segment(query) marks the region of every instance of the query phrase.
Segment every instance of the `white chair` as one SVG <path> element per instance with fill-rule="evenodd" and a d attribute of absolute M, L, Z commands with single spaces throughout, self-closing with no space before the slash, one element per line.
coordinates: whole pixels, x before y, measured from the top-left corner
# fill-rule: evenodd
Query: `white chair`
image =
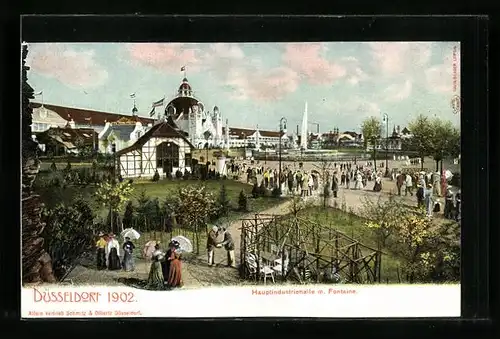
<path fill-rule="evenodd" d="M 272 279 L 273 283 L 275 283 L 274 276 L 274 270 L 270 267 L 266 265 L 260 265 L 260 270 L 259 275 L 258 273 L 259 279 L 262 275 L 264 282 L 265 285 L 267 281 L 268 276 Z M 246 255 L 246 259 L 245 259 L 250 272 L 253 276 L 253 274 L 257 275 L 257 262 L 256 257 L 254 254 L 248 253 Z"/>
<path fill-rule="evenodd" d="M 289 259 L 288 257 L 284 257 L 286 258 L 283 260 L 280 258 L 276 259 L 274 262 L 275 265 L 272 268 L 277 275 L 282 275 L 284 271 L 285 275 L 288 271 Z"/>

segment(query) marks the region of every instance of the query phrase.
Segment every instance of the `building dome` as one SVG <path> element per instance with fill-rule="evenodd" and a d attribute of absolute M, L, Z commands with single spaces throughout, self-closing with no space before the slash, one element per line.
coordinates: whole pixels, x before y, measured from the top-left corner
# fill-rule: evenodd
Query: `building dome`
<path fill-rule="evenodd" d="M 188 90 L 186 91 L 190 91 L 192 90 L 190 84 L 188 82 L 187 78 L 184 78 L 182 81 L 181 85 L 179 87 L 179 92 L 185 91 Z"/>

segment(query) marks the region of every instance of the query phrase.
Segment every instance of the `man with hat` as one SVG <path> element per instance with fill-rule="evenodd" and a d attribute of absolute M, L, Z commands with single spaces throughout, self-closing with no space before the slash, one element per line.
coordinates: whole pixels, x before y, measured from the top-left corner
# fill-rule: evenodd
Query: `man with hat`
<path fill-rule="evenodd" d="M 99 232 L 99 235 L 98 233 L 99 238 L 97 242 L 96 241 L 97 257 L 97 269 L 102 269 L 106 268 L 106 248 L 107 242 L 105 238 L 105 234 L 103 232 Z"/>
<path fill-rule="evenodd" d="M 234 243 L 232 237 L 230 233 L 226 228 L 222 228 L 222 230 L 224 237 L 223 242 L 219 244 L 224 247 L 227 252 L 227 266 L 230 267 L 235 267 L 235 255 L 234 250 L 235 248 Z"/>
<path fill-rule="evenodd" d="M 215 246 L 219 248 L 223 246 L 217 243 L 218 231 L 218 227 L 214 225 L 210 231 L 209 231 L 207 239 L 207 245 L 208 265 L 212 267 L 215 263 L 214 256 L 214 252 Z"/>

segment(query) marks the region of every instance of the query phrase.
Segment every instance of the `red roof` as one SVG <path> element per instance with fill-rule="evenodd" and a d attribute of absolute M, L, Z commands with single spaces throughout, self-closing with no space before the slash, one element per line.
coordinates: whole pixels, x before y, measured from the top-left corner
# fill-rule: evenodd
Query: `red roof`
<path fill-rule="evenodd" d="M 73 120 L 76 124 L 85 125 L 91 124 L 94 125 L 100 125 L 104 126 L 106 122 L 115 122 L 123 117 L 131 120 L 138 121 L 146 125 L 155 121 L 153 119 L 129 115 L 105 112 L 76 108 L 60 106 L 49 104 L 43 104 L 45 108 L 55 112 L 66 120 Z M 40 107 L 42 103 L 31 102 L 31 107 L 36 108 Z"/>

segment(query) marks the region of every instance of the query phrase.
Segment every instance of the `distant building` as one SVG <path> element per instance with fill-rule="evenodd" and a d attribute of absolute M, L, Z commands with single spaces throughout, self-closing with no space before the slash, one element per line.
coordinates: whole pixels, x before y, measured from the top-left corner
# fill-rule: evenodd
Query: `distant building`
<path fill-rule="evenodd" d="M 115 144 L 115 151 L 118 151 L 131 145 L 149 130 L 152 126 L 152 123 L 145 127 L 140 121 L 136 121 L 126 118 L 122 118 L 114 123 L 107 122 L 103 130 L 99 134 L 99 151 L 102 153 L 112 153 L 112 144 Z"/>
<path fill-rule="evenodd" d="M 39 144 L 39 147 L 43 154 L 49 156 L 63 156 L 69 154 L 78 154 L 81 152 L 86 151 L 91 152 L 93 149 L 98 147 L 98 135 L 92 128 L 74 128 L 67 126 L 69 127 L 52 127 L 42 132 L 35 133 L 36 140 Z"/>
<path fill-rule="evenodd" d="M 123 177 L 152 177 L 157 170 L 161 177 L 169 174 L 174 175 L 178 171 L 183 172 L 188 171 L 192 172 L 193 161 L 192 156 L 192 151 L 195 147 L 191 143 L 182 130 L 173 124 L 171 118 L 170 121 L 164 121 L 155 125 L 144 134 L 137 139 L 133 144 L 116 152 L 118 163 L 118 173 Z"/>

